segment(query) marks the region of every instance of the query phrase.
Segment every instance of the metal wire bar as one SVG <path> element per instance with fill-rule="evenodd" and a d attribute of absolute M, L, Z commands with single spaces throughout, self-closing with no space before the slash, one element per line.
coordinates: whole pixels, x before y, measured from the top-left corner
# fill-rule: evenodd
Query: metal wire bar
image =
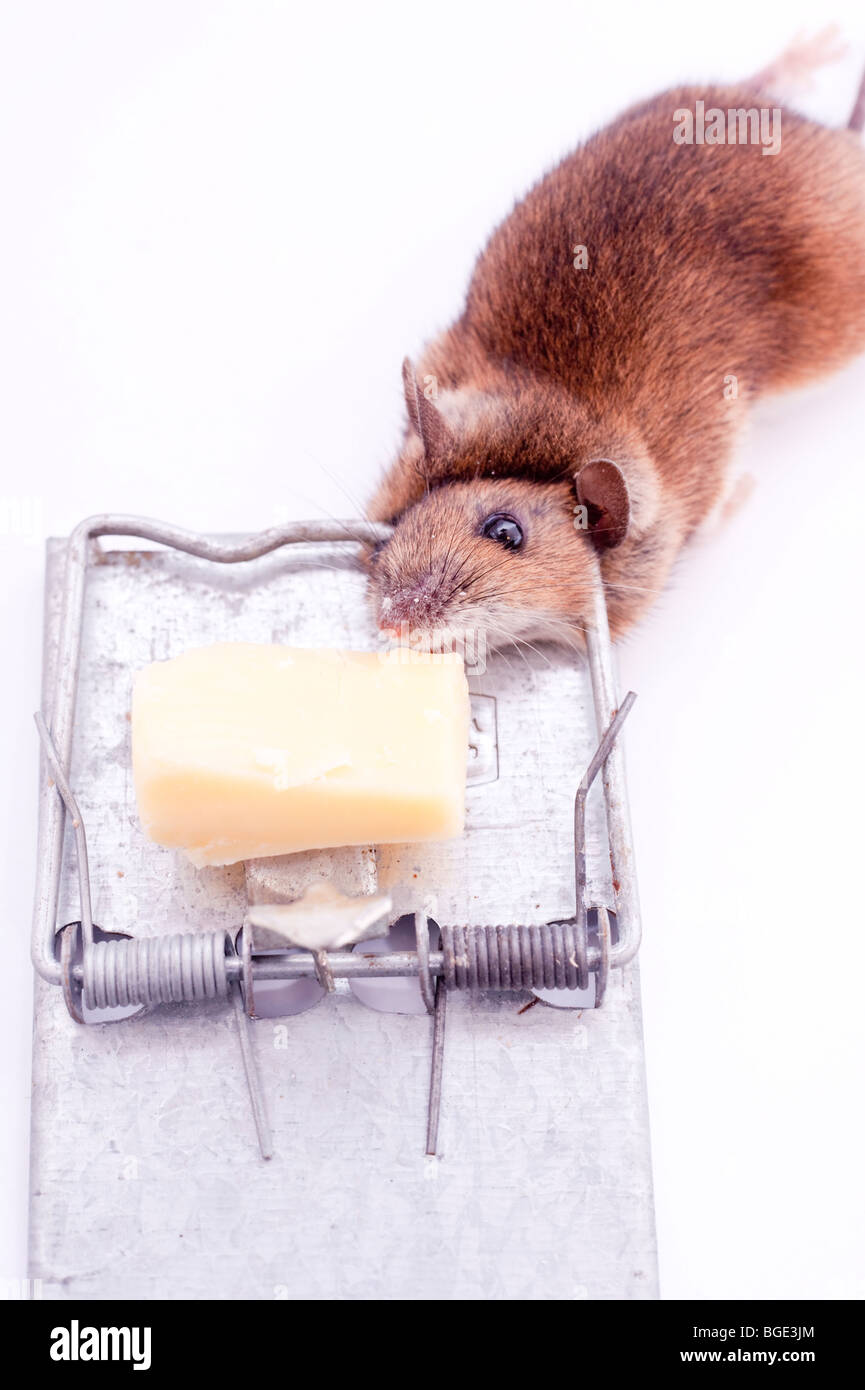
<path fill-rule="evenodd" d="M 641 931 L 638 888 L 629 811 L 622 740 L 616 740 L 605 762 L 602 775 L 611 866 L 613 875 L 618 940 L 610 950 L 609 968 L 621 967 L 632 960 L 639 950 Z M 587 624 L 586 639 L 597 729 L 604 729 L 619 706 L 603 583 L 599 572 L 594 591 L 591 619 Z"/>
<path fill-rule="evenodd" d="M 44 755 L 49 764 L 55 784 L 65 806 L 71 817 L 76 840 L 76 853 L 79 888 L 80 921 L 85 950 L 93 946 L 93 931 L 91 893 L 86 833 L 82 817 L 59 758 L 52 738 L 42 713 L 37 711 L 34 718 L 42 744 Z"/>
<path fill-rule="evenodd" d="M 303 542 L 373 541 L 387 538 L 393 528 L 363 521 L 333 522 L 324 520 L 294 523 L 266 530 L 232 543 L 223 543 L 163 522 L 127 515 L 100 514 L 85 519 L 74 530 L 68 540 L 63 603 L 56 664 L 57 676 L 53 704 L 46 714 L 51 726 L 57 759 L 61 767 L 69 767 L 73 732 L 80 657 L 84 599 L 90 543 L 94 538 L 111 535 L 143 539 L 218 563 L 233 564 L 255 559 L 288 544 Z M 61 968 L 53 953 L 66 807 L 56 795 L 50 779 L 43 774 L 41 786 L 36 890 L 31 949 L 34 967 L 43 978 L 54 984 L 62 983 Z"/>
<path fill-rule="evenodd" d="M 435 1007 L 435 983 L 430 967 L 430 954 L 428 919 L 426 911 L 418 911 L 414 916 L 419 984 L 423 1001 L 428 1013 L 434 1013 Z"/>
<path fill-rule="evenodd" d="M 447 986 L 440 977 L 436 982 L 433 1021 L 433 1036 L 426 1148 L 427 1155 L 432 1156 L 436 1155 L 441 1102 L 447 998 Z"/>
<path fill-rule="evenodd" d="M 587 888 L 586 830 L 585 823 L 588 793 L 599 771 L 605 764 L 615 744 L 619 731 L 636 699 L 634 692 L 629 692 L 609 723 L 582 779 L 575 798 L 574 822 L 576 910 L 577 918 L 576 941 L 576 953 L 579 989 L 587 989 L 589 981 L 589 960 L 587 915 L 588 911 Z"/>
<path fill-rule="evenodd" d="M 259 1072 L 254 1054 L 249 1021 L 243 1001 L 239 984 L 235 983 L 231 990 L 234 1013 L 240 1047 L 261 1155 L 263 1159 L 268 1160 L 273 1156 L 274 1146 Z"/>

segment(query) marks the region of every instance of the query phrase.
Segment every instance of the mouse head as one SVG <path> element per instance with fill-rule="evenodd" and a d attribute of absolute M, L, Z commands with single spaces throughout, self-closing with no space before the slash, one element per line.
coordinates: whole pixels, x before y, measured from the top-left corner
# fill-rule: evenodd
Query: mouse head
<path fill-rule="evenodd" d="M 544 388 L 541 401 L 523 385 L 508 394 L 456 391 L 432 400 L 418 390 L 413 370 L 406 364 L 404 374 L 410 428 L 402 454 L 376 497 L 370 514 L 395 526 L 391 537 L 371 549 L 369 559 L 371 595 L 380 629 L 396 641 L 435 648 L 445 645 L 494 647 L 548 640 L 582 648 L 584 626 L 599 573 L 599 559 L 624 544 L 633 529 L 631 488 L 620 465 L 611 458 L 586 458 L 585 419 L 573 417 L 573 404 Z"/>

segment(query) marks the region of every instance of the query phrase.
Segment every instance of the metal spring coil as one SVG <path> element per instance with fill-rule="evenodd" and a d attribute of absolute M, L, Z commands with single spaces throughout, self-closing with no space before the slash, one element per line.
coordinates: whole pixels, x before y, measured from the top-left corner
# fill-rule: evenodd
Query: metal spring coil
<path fill-rule="evenodd" d="M 224 930 L 205 933 L 184 933 L 167 936 L 96 942 L 84 954 L 84 999 L 89 1008 L 104 1008 L 138 1003 L 143 1004 L 190 1001 L 227 995 L 228 987 L 225 964 L 228 935 Z"/>
<path fill-rule="evenodd" d="M 576 929 L 572 923 L 561 922 L 537 926 L 500 925 L 468 928 L 462 927 L 441 927 L 445 984 L 451 989 L 517 990 L 531 988 L 578 988 L 578 972 L 576 960 Z"/>

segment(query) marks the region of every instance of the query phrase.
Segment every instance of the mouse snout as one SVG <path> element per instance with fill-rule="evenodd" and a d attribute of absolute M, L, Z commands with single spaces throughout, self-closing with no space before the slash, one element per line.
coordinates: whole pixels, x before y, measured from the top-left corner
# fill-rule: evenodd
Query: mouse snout
<path fill-rule="evenodd" d="M 417 578 L 386 589 L 381 595 L 378 606 L 378 627 L 383 631 L 396 629 L 406 626 L 413 628 L 429 628 L 440 624 L 444 621 L 446 607 L 441 592 L 441 585 L 430 575 Z"/>

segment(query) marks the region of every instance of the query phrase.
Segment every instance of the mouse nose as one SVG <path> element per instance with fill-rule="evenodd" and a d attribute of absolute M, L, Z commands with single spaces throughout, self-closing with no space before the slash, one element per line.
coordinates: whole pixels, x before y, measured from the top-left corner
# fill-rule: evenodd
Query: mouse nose
<path fill-rule="evenodd" d="M 435 586 L 428 580 L 415 585 L 406 586 L 382 598 L 379 607 L 379 626 L 381 630 L 393 629 L 402 625 L 425 628 L 442 621 L 444 610 Z"/>
<path fill-rule="evenodd" d="M 380 609 L 378 623 L 381 630 L 391 629 L 403 626 L 412 627 L 424 627 L 432 620 L 429 614 L 421 604 L 419 598 L 414 598 L 394 600 L 384 600 Z"/>

